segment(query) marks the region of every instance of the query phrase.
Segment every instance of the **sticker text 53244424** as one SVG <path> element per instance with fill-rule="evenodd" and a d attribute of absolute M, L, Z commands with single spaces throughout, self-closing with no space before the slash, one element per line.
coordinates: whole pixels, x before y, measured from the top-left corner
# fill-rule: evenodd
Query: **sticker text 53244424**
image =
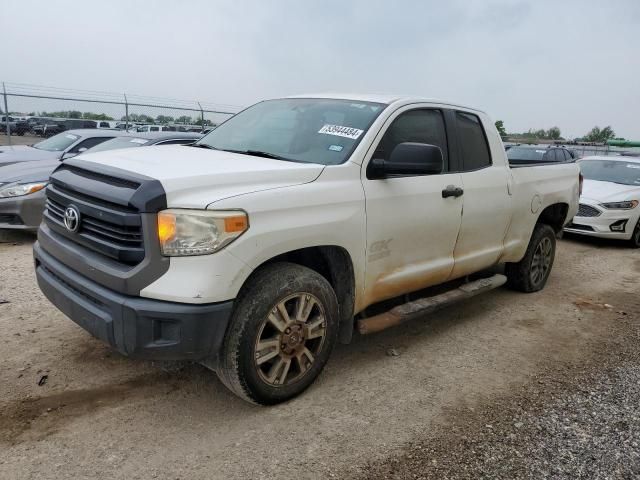
<path fill-rule="evenodd" d="M 357 139 L 363 132 L 363 130 L 344 126 L 326 124 L 317 132 L 320 134 L 324 134 L 338 136 L 353 139 Z"/>

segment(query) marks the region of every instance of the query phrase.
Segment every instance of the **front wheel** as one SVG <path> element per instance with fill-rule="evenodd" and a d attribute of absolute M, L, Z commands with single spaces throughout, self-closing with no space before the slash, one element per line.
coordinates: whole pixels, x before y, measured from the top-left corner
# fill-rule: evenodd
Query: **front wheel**
<path fill-rule="evenodd" d="M 640 219 L 639 219 L 635 227 L 631 238 L 630 241 L 631 246 L 635 248 L 640 248 Z"/>
<path fill-rule="evenodd" d="M 508 279 L 508 286 L 516 290 L 528 293 L 538 291 L 544 288 L 549 276 L 554 262 L 556 246 L 556 239 L 554 230 L 548 225 L 542 224 L 537 224 L 534 229 L 525 255 L 521 261 L 517 263 L 508 263 L 505 268 L 505 272 Z"/>
<path fill-rule="evenodd" d="M 242 398 L 250 402 L 267 405 L 279 403 L 295 397 L 311 385 L 326 364 L 337 338 L 339 318 L 336 296 L 331 286 L 325 278 L 311 269 L 291 263 L 278 263 L 265 267 L 251 278 L 239 297 L 223 347 L 218 375 L 227 387 Z"/>

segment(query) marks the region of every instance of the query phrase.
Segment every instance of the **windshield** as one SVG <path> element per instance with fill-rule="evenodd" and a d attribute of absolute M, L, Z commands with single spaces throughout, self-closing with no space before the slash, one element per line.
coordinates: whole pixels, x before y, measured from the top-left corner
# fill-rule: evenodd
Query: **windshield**
<path fill-rule="evenodd" d="M 536 161 L 542 161 L 547 150 L 543 149 L 539 149 L 516 147 L 511 147 L 507 152 L 507 156 L 509 160 Z"/>
<path fill-rule="evenodd" d="M 75 142 L 80 139 L 80 136 L 72 134 L 66 133 L 60 133 L 36 144 L 32 147 L 42 150 L 53 151 L 64 151 Z"/>
<path fill-rule="evenodd" d="M 376 103 L 329 99 L 280 99 L 261 102 L 239 113 L 212 131 L 196 144 L 206 145 L 215 149 L 275 157 L 285 160 L 331 165 L 343 163 L 349 156 L 366 131 L 386 105 Z"/>
<path fill-rule="evenodd" d="M 118 149 L 135 147 L 139 147 L 150 143 L 149 139 L 138 138 L 134 137 L 118 137 L 101 143 L 86 151 L 92 153 L 96 152 Z"/>
<path fill-rule="evenodd" d="M 585 179 L 610 182 L 626 185 L 640 185 L 640 163 L 636 162 L 617 161 L 609 160 L 583 160 L 579 162 L 581 172 Z"/>

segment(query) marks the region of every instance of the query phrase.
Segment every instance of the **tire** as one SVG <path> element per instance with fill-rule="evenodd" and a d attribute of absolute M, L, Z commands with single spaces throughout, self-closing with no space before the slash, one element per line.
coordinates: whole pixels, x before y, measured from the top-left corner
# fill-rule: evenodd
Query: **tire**
<path fill-rule="evenodd" d="M 295 264 L 282 262 L 266 266 L 249 279 L 238 298 L 222 348 L 217 374 L 222 382 L 233 392 L 249 402 L 265 405 L 277 404 L 297 396 L 312 384 L 327 362 L 337 338 L 339 329 L 338 305 L 335 293 L 326 279 L 311 269 Z"/>
<path fill-rule="evenodd" d="M 635 227 L 631 238 L 629 241 L 631 247 L 636 248 L 640 248 L 640 220 L 639 218 L 638 222 Z"/>
<path fill-rule="evenodd" d="M 510 288 L 527 293 L 535 292 L 543 289 L 546 284 L 554 262 L 556 246 L 556 238 L 554 230 L 548 225 L 544 224 L 536 224 L 524 257 L 519 263 L 508 263 L 505 267 L 505 273 L 508 279 L 507 284 Z"/>

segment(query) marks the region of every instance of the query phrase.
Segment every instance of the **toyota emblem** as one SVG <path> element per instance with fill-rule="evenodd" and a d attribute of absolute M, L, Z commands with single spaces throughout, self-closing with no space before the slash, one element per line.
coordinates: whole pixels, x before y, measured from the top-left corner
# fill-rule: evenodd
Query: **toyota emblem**
<path fill-rule="evenodd" d="M 77 232 L 79 228 L 80 224 L 80 214 L 78 210 L 74 206 L 70 206 L 65 209 L 64 216 L 64 224 L 67 229 L 71 232 Z"/>

